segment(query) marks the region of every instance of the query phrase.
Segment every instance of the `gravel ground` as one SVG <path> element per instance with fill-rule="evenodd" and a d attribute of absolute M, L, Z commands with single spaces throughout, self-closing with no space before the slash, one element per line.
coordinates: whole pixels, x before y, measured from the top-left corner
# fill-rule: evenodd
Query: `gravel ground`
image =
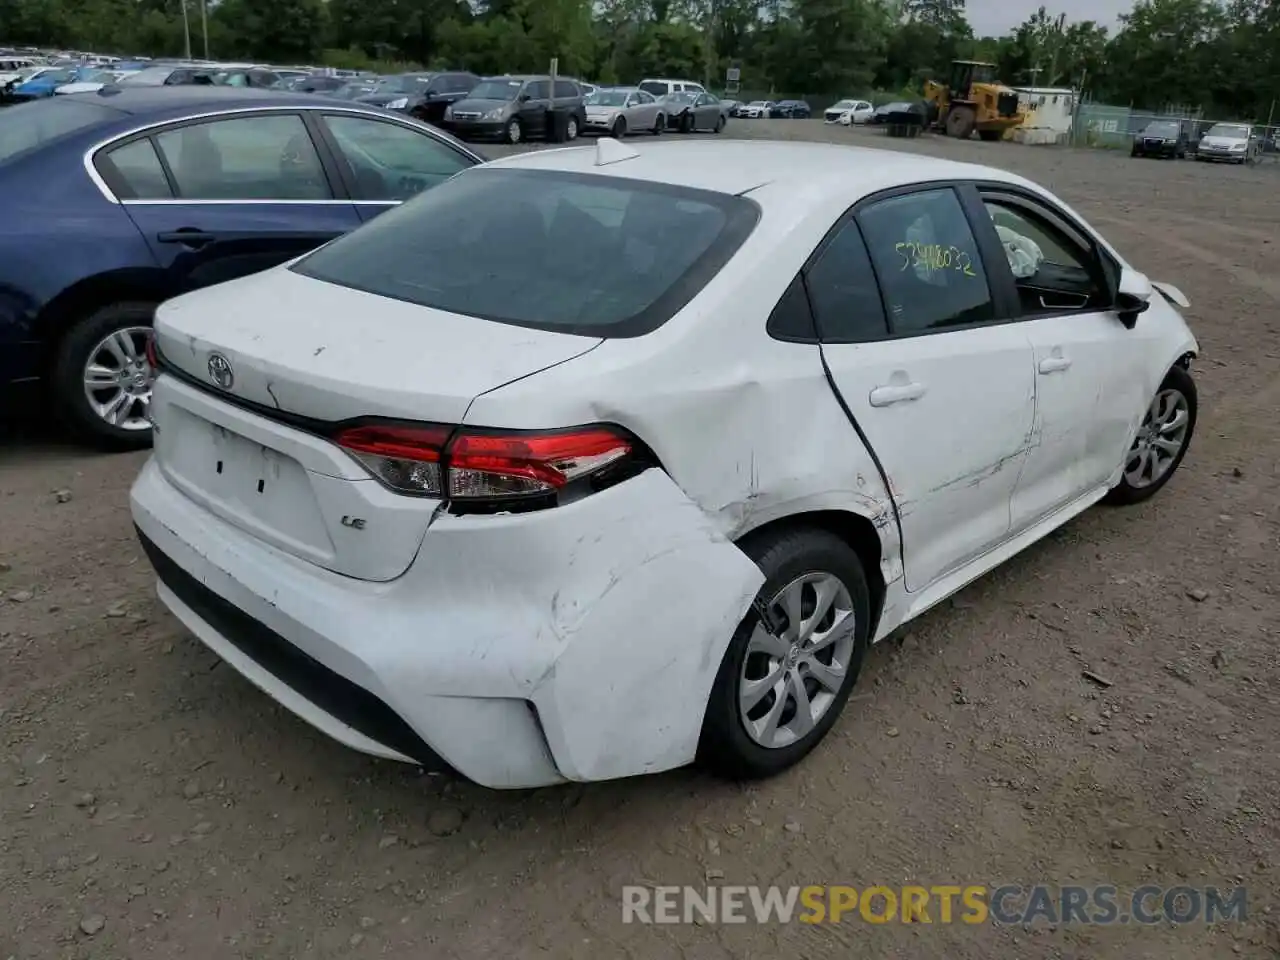
<path fill-rule="evenodd" d="M 1269 264 L 1280 236 L 1280 170 L 1132 160 L 1123 154 L 928 140 L 892 142 L 899 149 L 989 162 L 1027 175 L 1058 191 L 1152 276 L 1179 283 L 1194 303 L 1188 317 L 1200 339 L 1201 426 L 1177 480 L 1152 502 L 1132 510 L 1095 509 L 873 651 L 857 695 L 826 744 L 798 769 L 765 784 L 725 785 L 688 771 L 626 782 L 500 794 L 352 754 L 293 719 L 219 662 L 160 609 L 129 522 L 125 493 L 143 457 L 93 455 L 35 429 L 0 441 L 0 958 L 550 957 L 708 960 L 735 957 L 1064 957 L 1280 957 L 1280 915 L 1270 912 L 1280 877 L 1280 706 L 1276 641 L 1280 626 L 1277 457 L 1280 450 L 1280 283 Z M 740 884 L 1075 883 L 1248 886 L 1250 919 L 1243 924 L 1136 927 L 948 925 L 622 925 L 619 889 L 627 883 L 702 884 Z M 735 122 L 730 134 L 877 143 L 876 134 L 798 121 Z M 1081 676 L 1087 669 L 1110 680 L 1105 689 Z"/>

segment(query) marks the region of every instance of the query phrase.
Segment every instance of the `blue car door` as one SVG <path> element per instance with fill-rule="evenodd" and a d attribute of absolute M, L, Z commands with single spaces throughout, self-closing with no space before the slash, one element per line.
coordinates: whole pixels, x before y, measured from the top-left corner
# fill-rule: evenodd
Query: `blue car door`
<path fill-rule="evenodd" d="M 174 273 L 175 289 L 193 289 L 251 274 L 291 260 L 359 225 L 360 219 L 331 163 L 326 164 L 300 112 L 265 112 L 234 114 L 175 125 L 122 143 L 98 158 L 99 168 L 107 182 L 120 191 L 121 200 L 159 262 Z"/>
<path fill-rule="evenodd" d="M 480 157 L 420 126 L 401 122 L 392 118 L 326 111 L 318 117 L 320 135 L 336 159 L 341 176 L 363 219 L 367 220 L 483 161 Z"/>

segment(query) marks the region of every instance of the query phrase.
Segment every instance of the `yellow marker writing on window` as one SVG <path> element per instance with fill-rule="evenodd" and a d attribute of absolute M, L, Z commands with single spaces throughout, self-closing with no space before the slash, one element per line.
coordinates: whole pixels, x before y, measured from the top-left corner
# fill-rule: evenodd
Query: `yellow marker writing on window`
<path fill-rule="evenodd" d="M 953 270 L 967 277 L 976 277 L 970 254 L 954 246 L 948 246 L 905 241 L 895 244 L 895 251 L 902 259 L 901 271 L 913 268 L 931 275 L 935 272 Z"/>

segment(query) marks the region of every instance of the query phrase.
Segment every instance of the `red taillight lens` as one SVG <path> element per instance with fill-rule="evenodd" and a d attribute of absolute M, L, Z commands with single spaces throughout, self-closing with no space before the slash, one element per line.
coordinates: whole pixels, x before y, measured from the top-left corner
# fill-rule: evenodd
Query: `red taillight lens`
<path fill-rule="evenodd" d="M 386 425 L 372 425 L 346 429 L 335 438 L 338 445 L 349 451 L 386 485 L 401 492 L 424 496 L 443 497 L 445 493 L 441 461 L 444 447 L 452 431 L 449 427 L 428 424 L 409 427 Z"/>
<path fill-rule="evenodd" d="M 553 432 L 512 432 L 470 431 L 426 423 L 422 425 L 370 425 L 345 429 L 334 440 L 357 458 L 383 483 L 398 492 L 472 502 L 499 501 L 555 494 L 576 480 L 587 478 L 626 460 L 634 451 L 633 441 L 621 431 L 600 425 Z"/>
<path fill-rule="evenodd" d="M 542 434 L 493 434 L 460 432 L 448 448 L 448 478 L 450 499 L 466 499 L 520 496 L 556 492 L 572 481 L 594 473 L 626 457 L 633 450 L 630 441 L 615 431 L 602 427 L 590 427 L 570 431 Z"/>
<path fill-rule="evenodd" d="M 145 341 L 145 357 L 148 363 L 153 370 L 158 369 L 158 355 L 156 343 L 156 335 L 153 330 L 147 334 Z"/>

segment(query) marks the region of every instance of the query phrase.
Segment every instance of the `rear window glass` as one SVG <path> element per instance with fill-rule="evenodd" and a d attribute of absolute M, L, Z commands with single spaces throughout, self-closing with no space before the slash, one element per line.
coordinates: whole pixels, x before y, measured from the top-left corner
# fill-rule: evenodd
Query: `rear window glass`
<path fill-rule="evenodd" d="M 750 200 L 725 194 L 619 178 L 549 171 L 478 168 L 461 174 L 312 253 L 291 268 L 313 278 L 449 312 L 539 329 L 606 337 L 637 336 L 657 328 L 692 299 L 734 254 L 756 224 L 759 208 Z"/>
<path fill-rule="evenodd" d="M 118 112 L 95 104 L 58 98 L 8 106 L 0 116 L 0 164 L 28 151 L 38 148 L 59 138 L 121 117 Z"/>
<path fill-rule="evenodd" d="M 655 81 L 645 81 L 640 84 L 639 88 L 646 91 L 657 97 L 665 96 L 669 92 L 667 83 Z"/>

